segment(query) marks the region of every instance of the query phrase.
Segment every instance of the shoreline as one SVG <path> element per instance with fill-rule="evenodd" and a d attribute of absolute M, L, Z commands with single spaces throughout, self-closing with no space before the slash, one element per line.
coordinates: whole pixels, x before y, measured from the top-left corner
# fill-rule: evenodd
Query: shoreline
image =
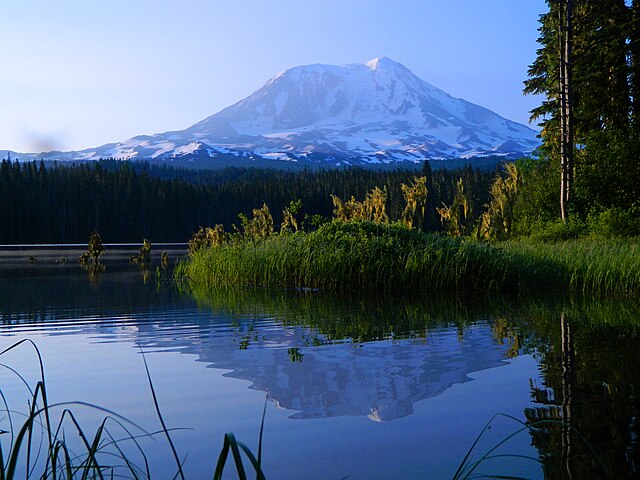
<path fill-rule="evenodd" d="M 53 268 L 69 270 L 76 267 L 81 270 L 79 258 L 87 249 L 87 244 L 38 244 L 36 245 L 0 245 L 0 273 L 4 274 L 27 269 L 36 269 L 40 270 Z M 130 265 L 130 255 L 138 255 L 142 243 L 129 244 L 104 244 L 105 252 L 100 259 L 100 263 L 108 267 Z M 152 245 L 151 257 L 152 261 L 149 265 L 159 265 L 161 253 L 166 250 L 172 265 L 179 259 L 187 255 L 187 243 L 159 243 Z"/>

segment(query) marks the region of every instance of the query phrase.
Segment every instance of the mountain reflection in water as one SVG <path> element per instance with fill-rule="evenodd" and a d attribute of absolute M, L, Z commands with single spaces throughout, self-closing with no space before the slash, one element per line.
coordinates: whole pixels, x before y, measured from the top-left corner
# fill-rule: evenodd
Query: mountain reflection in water
<path fill-rule="evenodd" d="M 181 352 L 197 354 L 200 360 L 215 368 L 229 370 L 226 376 L 251 381 L 251 388 L 267 392 L 269 398 L 282 408 L 299 411 L 290 418 L 317 418 L 347 415 L 365 415 L 376 421 L 389 421 L 412 414 L 414 402 L 438 395 L 454 384 L 469 380 L 468 373 L 504 365 L 504 351 L 495 348 L 495 340 L 488 325 L 478 325 L 466 332 L 464 339 L 459 339 L 455 333 L 443 331 L 432 332 L 423 340 L 385 340 L 362 344 L 342 343 L 337 345 L 309 347 L 307 339 L 313 332 L 303 327 L 280 328 L 275 324 L 267 324 L 257 332 L 258 342 L 245 350 L 238 350 L 238 341 L 232 337 L 215 336 L 204 342 L 196 344 L 181 343 L 179 339 L 160 341 L 151 334 L 143 339 L 155 348 L 180 346 Z M 298 361 L 291 361 L 290 348 L 297 348 L 302 356 Z"/>
<path fill-rule="evenodd" d="M 30 286 L 17 282 L 5 286 L 5 294 L 12 290 L 11 300 L 0 308 L 3 324 L 13 324 L 12 334 L 16 335 L 37 329 L 53 335 L 92 334 L 101 342 L 126 340 L 140 345 L 147 351 L 177 351 L 198 356 L 198 360 L 213 368 L 228 370 L 224 375 L 252 382 L 250 388 L 264 391 L 279 407 L 294 411 L 290 418 L 302 419 L 355 415 L 367 416 L 376 421 L 388 421 L 411 415 L 415 402 L 439 395 L 452 385 L 469 381 L 469 373 L 505 365 L 505 347 L 499 345 L 488 322 L 476 322 L 465 327 L 464 332 L 448 329 L 436 322 L 433 328 L 427 328 L 426 318 L 418 312 L 414 319 L 403 309 L 388 312 L 390 305 L 367 305 L 366 299 L 359 303 L 334 304 L 306 295 L 289 297 L 286 306 L 293 314 L 286 317 L 293 322 L 280 321 L 270 313 L 269 293 L 254 294 L 226 293 L 220 300 L 226 306 L 213 312 L 182 301 L 171 288 L 145 305 L 144 300 L 155 286 L 141 282 L 131 285 L 124 295 L 117 287 L 118 277 L 104 275 L 100 287 L 100 298 L 96 303 L 90 284 L 79 274 L 49 286 L 40 301 L 33 302 L 31 293 L 38 288 L 39 278 L 29 279 Z M 313 319 L 330 317 L 333 310 L 341 323 L 359 326 L 357 339 L 354 331 L 337 332 L 325 323 L 313 325 Z M 383 313 L 392 315 L 400 328 L 392 327 Z M 276 295 L 273 301 L 283 307 L 285 300 Z M 76 301 L 68 301 L 71 293 Z"/>

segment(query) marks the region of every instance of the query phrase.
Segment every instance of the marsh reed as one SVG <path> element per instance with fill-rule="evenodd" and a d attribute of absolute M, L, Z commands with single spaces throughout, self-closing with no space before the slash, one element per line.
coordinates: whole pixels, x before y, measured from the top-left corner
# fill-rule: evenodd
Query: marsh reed
<path fill-rule="evenodd" d="M 447 292 L 469 295 L 514 294 L 530 291 L 562 291 L 568 294 L 605 296 L 610 295 L 633 295 L 640 292 L 640 253 L 635 242 L 607 239 L 584 239 L 548 244 L 523 241 L 515 242 L 486 243 L 447 237 L 439 234 L 427 234 L 400 224 L 377 224 L 370 222 L 347 222 L 333 221 L 310 233 L 298 232 L 281 235 L 275 234 L 259 241 L 239 240 L 199 250 L 175 268 L 176 277 L 207 287 L 244 286 L 307 288 L 338 292 L 369 292 L 429 294 Z"/>

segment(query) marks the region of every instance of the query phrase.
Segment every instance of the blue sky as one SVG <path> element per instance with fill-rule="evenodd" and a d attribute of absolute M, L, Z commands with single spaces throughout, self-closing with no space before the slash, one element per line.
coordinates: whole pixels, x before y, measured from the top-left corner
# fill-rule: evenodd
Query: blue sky
<path fill-rule="evenodd" d="M 297 65 L 315 63 L 363 63 L 375 57 L 387 56 L 411 69 L 415 74 L 455 96 L 477 103 L 513 120 L 527 123 L 528 113 L 541 99 L 522 96 L 522 82 L 535 55 L 538 16 L 545 11 L 545 0 L 163 0 L 55 1 L 26 0 L 1 3 L 0 14 L 2 21 L 0 57 L 0 158 L 3 150 L 29 151 L 80 149 L 123 140 L 133 136 L 182 129 L 247 96 L 280 71 Z"/>

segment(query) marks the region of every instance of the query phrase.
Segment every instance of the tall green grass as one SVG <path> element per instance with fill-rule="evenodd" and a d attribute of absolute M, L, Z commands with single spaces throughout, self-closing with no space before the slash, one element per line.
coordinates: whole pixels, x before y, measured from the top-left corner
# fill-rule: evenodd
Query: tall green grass
<path fill-rule="evenodd" d="M 636 296 L 640 293 L 640 239 L 584 238 L 551 243 L 524 241 L 502 243 L 499 247 L 505 252 L 527 258 L 529 262 L 555 265 L 555 275 L 560 277 L 563 288 L 571 294 L 602 297 L 613 295 Z"/>
<path fill-rule="evenodd" d="M 314 232 L 272 236 L 260 242 L 241 241 L 200 250 L 187 261 L 179 264 L 176 270 L 176 276 L 209 287 L 236 286 L 293 287 L 346 292 L 457 292 L 467 294 L 498 292 L 516 292 L 525 287 L 542 287 L 551 281 L 560 281 L 556 265 L 542 261 L 531 261 L 522 255 L 487 244 L 463 241 L 408 229 L 400 225 L 382 225 L 365 222 L 334 222 L 324 225 Z"/>
<path fill-rule="evenodd" d="M 635 241 L 610 239 L 585 239 L 554 243 L 508 242 L 493 244 L 464 241 L 433 234 L 427 234 L 398 225 L 382 225 L 365 222 L 334 222 L 324 225 L 314 232 L 272 236 L 259 242 L 239 241 L 200 250 L 188 260 L 179 264 L 175 272 L 178 278 L 186 279 L 193 284 L 208 287 L 249 286 L 309 288 L 342 292 L 409 292 L 433 295 L 438 292 L 483 295 L 494 293 L 521 293 L 525 291 L 547 291 L 599 296 L 616 295 L 634 295 L 640 292 L 640 252 Z"/>

